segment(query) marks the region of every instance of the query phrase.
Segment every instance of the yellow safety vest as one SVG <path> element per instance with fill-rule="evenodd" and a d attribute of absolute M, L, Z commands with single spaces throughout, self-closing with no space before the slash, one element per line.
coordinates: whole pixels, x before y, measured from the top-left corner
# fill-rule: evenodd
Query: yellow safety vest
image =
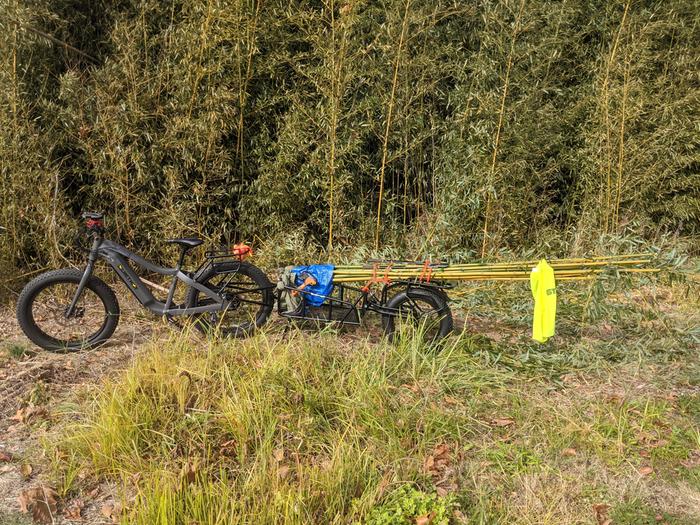
<path fill-rule="evenodd" d="M 544 258 L 532 270 L 530 276 L 531 289 L 535 303 L 534 308 L 532 337 L 539 342 L 546 342 L 555 332 L 556 302 L 557 304 L 556 287 L 553 268 L 547 262 Z"/>

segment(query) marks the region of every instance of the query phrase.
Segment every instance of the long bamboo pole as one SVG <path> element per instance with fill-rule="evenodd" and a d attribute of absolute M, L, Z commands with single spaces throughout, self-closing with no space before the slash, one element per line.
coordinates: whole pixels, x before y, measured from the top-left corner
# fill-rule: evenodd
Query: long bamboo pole
<path fill-rule="evenodd" d="M 496 265 L 487 265 L 477 266 L 465 265 L 433 266 L 427 267 L 432 271 L 448 272 L 459 270 L 470 270 L 479 271 L 480 269 L 489 270 L 509 270 L 530 267 L 533 263 L 525 262 L 523 263 Z M 584 263 L 571 262 L 561 263 L 550 262 L 549 264 L 554 268 L 565 269 L 569 268 L 574 269 L 583 267 L 616 266 L 627 266 L 651 263 L 651 259 L 640 259 L 636 260 L 622 261 L 615 263 L 604 261 L 600 261 Z M 373 269 L 372 266 L 357 267 L 347 266 L 343 267 L 337 266 L 336 273 L 365 273 L 369 269 Z M 417 269 L 424 269 L 423 265 L 400 265 L 395 266 L 391 265 L 383 265 L 376 268 L 383 269 L 391 268 L 395 271 L 402 271 L 406 270 L 413 271 Z"/>
<path fill-rule="evenodd" d="M 615 256 L 593 256 L 585 258 L 558 258 L 546 259 L 551 264 L 566 262 L 578 262 L 582 263 L 600 261 L 621 261 L 629 259 L 649 259 L 657 255 L 649 251 L 648 253 L 630 254 Z M 355 268 L 360 267 L 371 267 L 376 264 L 380 267 L 391 265 L 393 266 L 398 265 L 408 266 L 413 265 L 422 267 L 425 263 L 424 261 L 402 261 L 383 260 L 379 261 L 371 261 L 362 265 L 339 265 L 335 268 L 351 267 Z M 471 263 L 460 263 L 461 266 L 482 266 L 505 265 L 515 265 L 534 264 L 538 263 L 541 259 L 528 259 L 528 260 L 504 262 L 493 262 L 493 263 L 482 261 Z M 439 261 L 429 263 L 433 265 L 441 265 Z"/>
<path fill-rule="evenodd" d="M 497 263 L 473 263 L 452 265 L 423 263 L 417 261 L 403 262 L 382 261 L 364 265 L 345 265 L 336 267 L 334 271 L 334 283 L 370 281 L 376 279 L 386 279 L 391 280 L 404 279 L 450 281 L 504 280 L 527 280 L 530 276 L 532 265 L 539 261 L 516 261 Z M 586 258 L 550 260 L 550 263 L 558 280 L 589 279 L 613 269 L 619 273 L 655 273 L 660 269 L 645 267 L 653 261 L 653 253 L 614 256 L 601 256 Z"/>

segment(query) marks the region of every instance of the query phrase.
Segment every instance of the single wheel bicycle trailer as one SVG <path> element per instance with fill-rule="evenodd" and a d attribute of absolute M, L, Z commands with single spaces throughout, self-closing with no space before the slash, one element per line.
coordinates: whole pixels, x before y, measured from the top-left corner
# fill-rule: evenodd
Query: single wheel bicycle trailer
<path fill-rule="evenodd" d="M 278 315 L 290 320 L 315 322 L 322 324 L 332 324 L 359 326 L 367 313 L 372 312 L 380 315 L 384 332 L 392 341 L 400 330 L 399 323 L 404 322 L 419 328 L 426 340 L 436 341 L 448 335 L 453 330 L 453 317 L 448 303 L 449 299 L 446 290 L 452 285 L 436 282 L 430 283 L 404 279 L 395 281 L 383 281 L 380 286 L 372 286 L 379 283 L 370 282 L 362 286 L 353 286 L 346 283 L 331 284 L 321 295 L 313 290 L 319 286 L 319 278 L 313 274 L 316 267 L 329 265 L 314 265 L 310 266 L 288 267 L 276 285 L 276 300 Z M 285 278 L 285 274 L 290 274 L 293 278 Z"/>
<path fill-rule="evenodd" d="M 372 312 L 380 316 L 385 334 L 393 341 L 404 325 L 417 329 L 427 342 L 439 341 L 453 330 L 453 319 L 447 292 L 457 280 L 520 280 L 528 278 L 530 260 L 517 263 L 452 265 L 422 261 L 373 261 L 357 266 L 316 265 L 288 267 L 280 271 L 277 284 L 273 284 L 262 270 L 245 259 L 253 253 L 244 243 L 216 251 L 207 251 L 203 262 L 193 271 L 183 270 L 183 264 L 189 251 L 204 243 L 196 238 L 169 239 L 165 241 L 180 247 L 180 253 L 175 268 L 162 267 L 105 238 L 104 219 L 102 213 L 84 213 L 86 233 L 90 241 L 85 269 L 65 268 L 43 273 L 28 283 L 21 292 L 17 305 L 18 324 L 30 340 L 46 350 L 63 352 L 91 348 L 105 343 L 114 333 L 120 317 L 119 303 L 113 289 L 93 273 L 98 261 L 103 260 L 140 304 L 154 314 L 174 322 L 178 319 L 189 319 L 196 328 L 204 333 L 236 337 L 248 336 L 267 322 L 275 308 L 280 316 L 291 321 L 309 321 L 320 324 L 360 325 L 365 315 Z M 641 269 L 639 265 L 649 262 L 645 254 L 610 259 L 584 260 L 563 259 L 553 262 L 559 278 L 588 278 L 613 263 L 623 271 L 657 271 Z M 155 297 L 147 285 L 153 285 L 138 275 L 134 267 L 169 278 L 170 284 L 162 300 Z M 185 287 L 184 299 L 176 303 L 177 284 Z"/>

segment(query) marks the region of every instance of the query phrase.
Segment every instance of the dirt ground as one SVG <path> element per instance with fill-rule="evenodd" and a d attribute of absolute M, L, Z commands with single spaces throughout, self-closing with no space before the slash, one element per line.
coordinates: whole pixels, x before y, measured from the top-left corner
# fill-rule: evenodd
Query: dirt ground
<path fill-rule="evenodd" d="M 16 320 L 14 311 L 11 307 L 0 308 L 0 340 L 5 351 L 0 358 L 0 525 L 32 523 L 30 519 L 20 512 L 20 496 L 25 491 L 42 486 L 51 459 L 44 457 L 40 444 L 53 417 L 52 413 L 75 394 L 76 387 L 97 383 L 125 368 L 137 353 L 141 344 L 159 331 L 167 332 L 167 328 L 152 319 L 140 319 L 134 305 L 121 299 L 123 311 L 120 324 L 114 336 L 106 345 L 94 350 L 63 354 L 58 354 L 42 351 L 32 345 L 21 332 Z M 79 523 L 112 523 L 111 519 L 103 514 L 102 509 L 113 503 L 115 495 L 111 486 L 103 485 L 94 489 L 92 501 L 77 502 L 83 506 Z M 55 524 L 74 523 L 60 514 L 69 504 L 50 518 Z"/>

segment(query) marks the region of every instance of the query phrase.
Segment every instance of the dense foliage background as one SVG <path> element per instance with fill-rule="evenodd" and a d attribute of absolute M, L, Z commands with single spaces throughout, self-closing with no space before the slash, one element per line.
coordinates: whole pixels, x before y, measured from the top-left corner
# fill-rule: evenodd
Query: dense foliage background
<path fill-rule="evenodd" d="M 202 234 L 214 242 L 237 238 L 306 251 L 353 246 L 394 249 L 404 254 L 489 255 L 502 248 L 520 249 L 543 243 L 555 250 L 580 251 L 602 235 L 632 230 L 649 238 L 667 231 L 692 239 L 700 235 L 700 10 L 695 0 L 635 1 L 583 0 L 171 0 L 0 0 L 0 173 L 2 189 L 0 263 L 8 273 L 46 265 L 72 242 L 77 217 L 82 209 L 103 209 L 120 241 L 157 253 L 163 245 L 152 242 L 166 235 Z"/>

